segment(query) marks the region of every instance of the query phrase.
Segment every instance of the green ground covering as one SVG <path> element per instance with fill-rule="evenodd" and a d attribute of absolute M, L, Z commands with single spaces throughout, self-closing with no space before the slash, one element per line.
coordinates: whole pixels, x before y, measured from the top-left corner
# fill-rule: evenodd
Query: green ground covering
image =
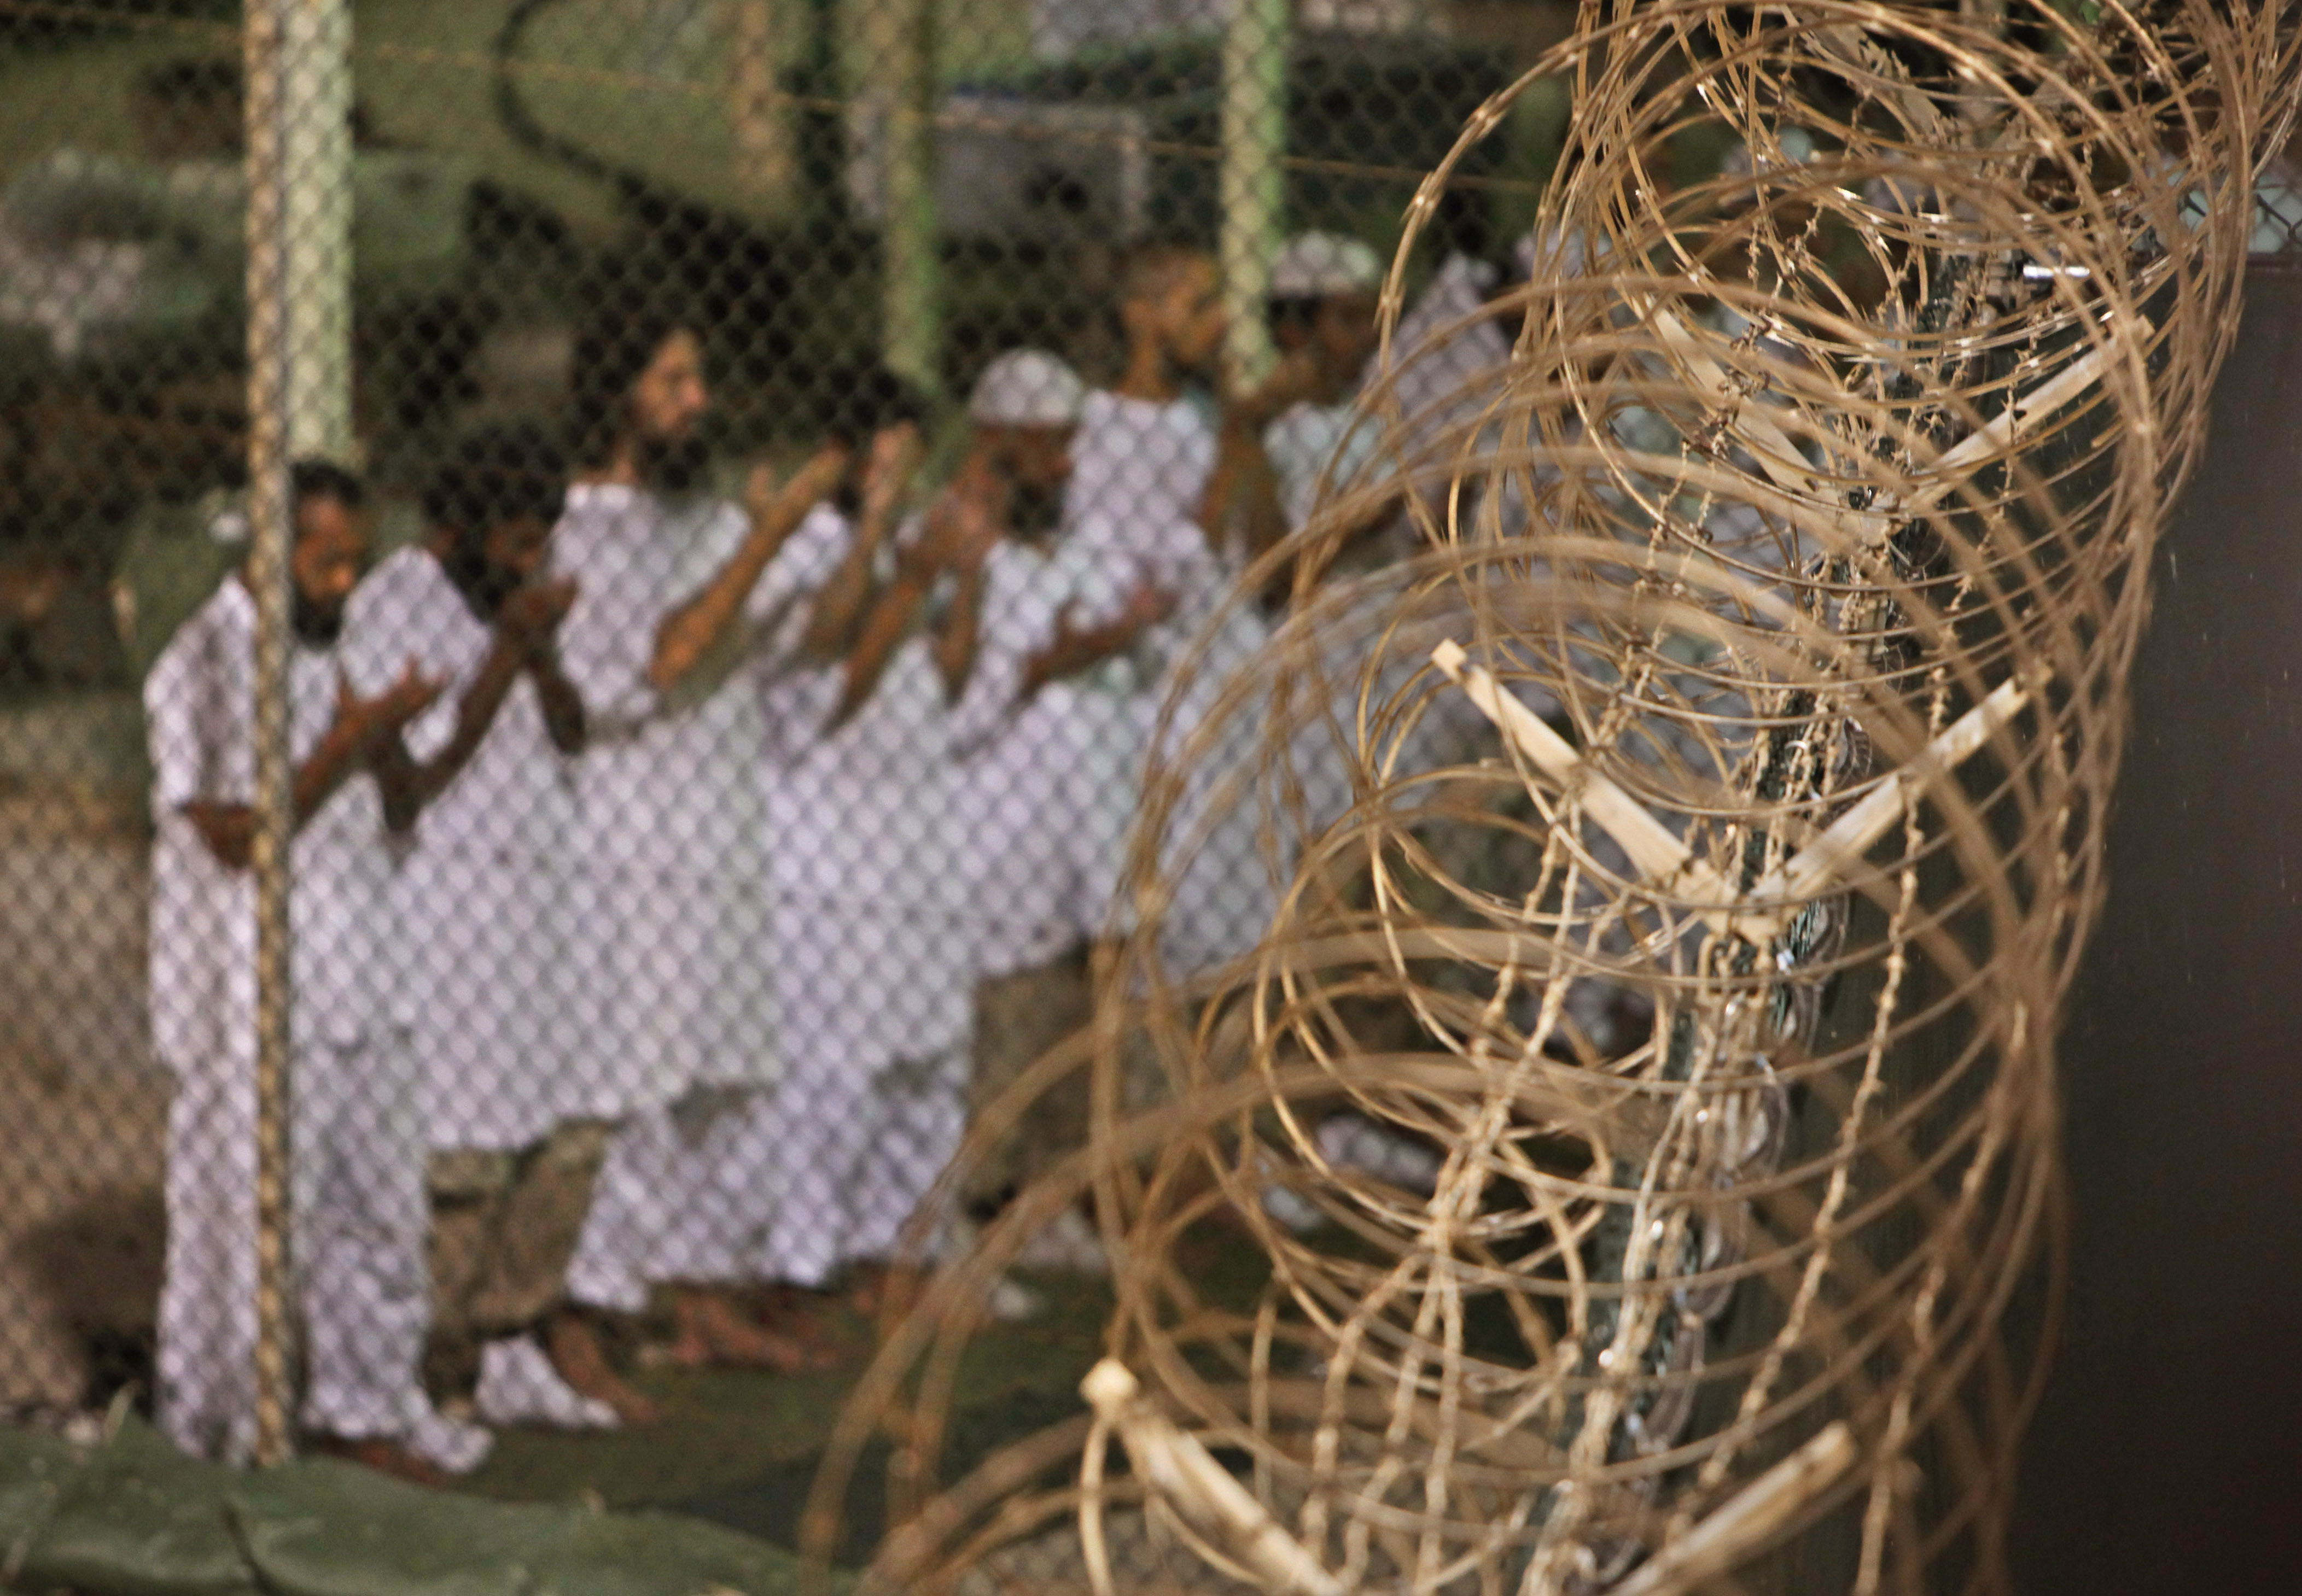
<path fill-rule="evenodd" d="M 746 1487 L 757 1482 L 773 1497 L 795 1480 L 801 1493 L 860 1365 L 833 1373 L 789 1377 L 751 1372 L 641 1369 L 634 1381 L 663 1405 L 668 1417 L 660 1426 L 588 1436 L 534 1432 L 506 1432 L 488 1462 L 462 1484 L 470 1492 L 506 1500 L 566 1500 L 588 1491 L 611 1507 L 686 1508 L 755 1529 L 777 1525 L 773 1505 L 746 1500 Z M 1027 1433 L 1080 1408 L 1075 1388 L 1096 1357 L 1110 1298 L 1100 1282 L 1045 1278 L 1035 1282 L 1049 1299 L 1046 1312 L 1029 1321 L 985 1326 L 965 1356 L 957 1389 L 957 1407 L 979 1416 L 1012 1408 L 1018 1423 L 976 1427 Z M 850 1317 L 840 1327 L 860 1353 L 869 1331 Z"/>
<path fill-rule="evenodd" d="M 488 1463 L 449 1491 L 424 1491 L 345 1464 L 305 1459 L 273 1471 L 239 1472 L 184 1458 L 145 1423 L 128 1417 L 103 1444 L 86 1448 L 39 1431 L 0 1429 L 0 1586 L 32 1592 L 67 1588 L 84 1596 L 388 1596 L 406 1592 L 541 1596 L 699 1596 L 714 1589 L 768 1596 L 797 1588 L 797 1521 L 860 1359 L 840 1373 L 810 1377 L 642 1367 L 635 1381 L 665 1406 L 666 1422 L 649 1429 L 590 1435 L 505 1432 Z M 982 1326 L 962 1360 L 941 1473 L 952 1483 L 998 1449 L 1080 1412 L 1077 1384 L 1099 1354 L 1111 1298 L 1104 1281 L 1033 1277 L 1047 1305 L 1034 1319 Z M 1213 1235 L 1193 1251 L 1194 1281 L 1211 1299 L 1245 1307 L 1262 1288 L 1264 1261 L 1242 1237 Z M 856 1469 L 837 1562 L 857 1567 L 881 1534 L 888 1447 L 875 1440 Z M 861 1353 L 870 1331 L 850 1317 L 834 1326 Z"/>
<path fill-rule="evenodd" d="M 786 1551 L 691 1518 L 665 1514 L 613 1514 L 586 1503 L 506 1505 L 400 1484 L 362 1468 L 327 1461 L 300 1461 L 274 1470 L 239 1472 L 184 1458 L 155 1432 L 131 1419 L 99 1445 L 85 1448 L 32 1431 L 0 1431 L 0 1570 L 12 1588 L 30 1591 L 65 1589 L 95 1596 L 372 1596 L 417 1591 L 445 1596 L 699 1596 L 706 1591 L 769 1596 L 798 1588 L 799 1563 Z"/>
<path fill-rule="evenodd" d="M 82 1447 L 37 1430 L 0 1430 L 0 1584 L 29 1592 L 65 1588 L 91 1596 L 382 1596 L 401 1591 L 571 1596 L 688 1596 L 718 1587 L 758 1596 L 795 1589 L 797 1517 L 858 1364 L 835 1375 L 783 1378 L 763 1373 L 642 1370 L 637 1381 L 666 1407 L 660 1427 L 590 1436 L 507 1431 L 486 1466 L 449 1491 L 424 1491 L 345 1464 L 305 1459 L 273 1471 L 238 1472 L 184 1458 L 142 1421 L 128 1417 L 101 1446 Z M 1096 1356 L 1109 1296 L 1098 1282 L 1045 1281 L 1048 1310 L 1029 1322 L 987 1326 L 964 1358 L 947 1462 L 954 1477 L 995 1449 L 1079 1411 L 1076 1384 Z M 886 1449 L 876 1446 L 863 1460 L 844 1558 L 859 1561 L 878 1535 Z M 869 1331 L 852 1319 L 841 1327 L 860 1351 Z"/>

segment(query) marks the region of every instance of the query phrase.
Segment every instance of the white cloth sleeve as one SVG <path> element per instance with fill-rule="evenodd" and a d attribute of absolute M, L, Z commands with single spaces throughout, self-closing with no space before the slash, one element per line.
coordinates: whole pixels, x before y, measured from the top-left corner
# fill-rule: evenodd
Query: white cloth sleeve
<path fill-rule="evenodd" d="M 648 680 L 664 586 L 659 574 L 643 568 L 645 530 L 634 533 L 620 524 L 650 512 L 645 501 L 634 496 L 628 504 L 587 502 L 581 509 L 572 506 L 554 532 L 553 573 L 574 577 L 578 588 L 576 602 L 559 633 L 559 655 L 563 672 L 584 701 L 592 736 L 606 741 L 627 735 L 656 712 L 660 700 Z"/>
<path fill-rule="evenodd" d="M 951 737 L 954 757 L 968 760 L 988 745 L 1020 707 L 1024 675 L 1030 660 L 1055 639 L 1064 603 L 1060 570 L 1051 559 L 1004 542 L 987 558 L 976 655 L 962 693 L 952 710 Z"/>
<path fill-rule="evenodd" d="M 430 555 L 410 550 L 394 555 L 364 581 L 349 600 L 339 656 L 354 693 L 365 699 L 391 688 L 413 660 L 425 677 L 446 684 L 435 702 L 405 729 L 402 736 L 411 756 L 421 761 L 434 759 L 452 737 L 469 674 L 450 646 L 453 627 L 466 617 L 463 600 Z"/>
<path fill-rule="evenodd" d="M 809 601 L 836 571 L 849 545 L 850 529 L 847 520 L 828 504 L 817 506 L 783 543 L 753 587 L 745 605 L 746 621 L 761 634 L 762 644 L 774 660 L 792 653 L 804 635 Z"/>
<path fill-rule="evenodd" d="M 152 802 L 155 818 L 165 817 L 202 795 L 206 765 L 201 732 L 205 700 L 213 695 L 214 684 L 207 680 L 209 629 L 202 624 L 205 615 L 197 615 L 177 632 L 147 674 L 143 691 L 149 756 L 154 774 Z"/>

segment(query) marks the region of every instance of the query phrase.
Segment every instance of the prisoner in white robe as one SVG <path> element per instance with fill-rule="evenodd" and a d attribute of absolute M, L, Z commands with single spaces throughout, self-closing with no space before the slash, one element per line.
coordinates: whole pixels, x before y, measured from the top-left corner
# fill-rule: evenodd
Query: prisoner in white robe
<path fill-rule="evenodd" d="M 1038 970 L 1100 932 L 1108 913 L 1108 854 L 1115 844 L 1080 822 L 1104 808 L 1098 785 L 1111 751 L 1095 748 L 1098 725 L 1072 681 L 1047 683 L 1027 693 L 1029 668 L 1099 596 L 1095 570 L 1059 538 L 1038 543 L 1010 536 L 996 543 L 985 556 L 976 651 L 960 701 L 953 710 L 952 743 L 965 844 L 957 861 L 967 883 L 968 928 L 981 979 L 996 980 Z M 1051 355 L 1026 349 L 1001 356 L 984 371 L 969 399 L 970 420 L 978 428 L 1019 427 L 1076 433 L 1087 396 L 1075 373 Z"/>
<path fill-rule="evenodd" d="M 1100 391 L 1088 396 L 1072 449 L 1074 473 L 1065 498 L 1063 559 L 1075 563 L 1085 594 L 1079 617 L 1088 626 L 1109 620 L 1138 589 L 1148 584 L 1176 601 L 1169 618 L 1147 631 L 1133 651 L 1082 677 L 1072 688 L 1083 745 L 1098 751 L 1094 783 L 1101 800 L 1081 822 L 1104 860 L 1088 900 L 1115 900 L 1125 868 L 1127 838 L 1142 789 L 1146 761 L 1165 699 L 1180 692 L 1166 748 L 1186 747 L 1233 673 L 1258 650 L 1267 630 L 1259 609 L 1248 599 L 1226 603 L 1239 573 L 1239 562 L 1213 548 L 1196 520 L 1216 455 L 1216 434 L 1206 410 L 1189 398 L 1161 404 Z M 1177 970 L 1197 970 L 1245 950 L 1267 921 L 1271 901 L 1267 876 L 1256 858 L 1256 819 L 1251 807 L 1230 804 L 1222 772 L 1243 769 L 1251 717 L 1232 716 L 1225 721 L 1223 751 L 1200 762 L 1163 853 L 1180 880 L 1162 919 L 1166 954 Z M 1214 628 L 1208 651 L 1180 691 L 1184 658 L 1203 627 Z M 1122 925 L 1131 906 L 1119 906 Z"/>
<path fill-rule="evenodd" d="M 234 577 L 183 624 L 155 663 L 144 691 L 155 785 L 150 1002 L 155 1054 L 174 1077 L 166 1166 L 167 1250 L 158 1321 L 158 1412 L 161 1427 L 189 1451 L 246 1461 L 254 1442 L 256 1258 L 256 914 L 253 877 L 219 862 L 183 810 L 195 800 L 246 804 L 255 797 L 255 601 Z M 418 1373 L 430 1311 L 422 1133 L 407 1040 L 379 1012 L 377 943 L 385 931 L 387 863 L 375 783 L 361 774 L 339 789 L 299 832 L 291 849 L 292 1003 L 290 1072 L 292 1289 L 303 1312 L 307 1382 L 301 1416 L 308 1427 L 348 1439 L 396 1439 L 441 1461 L 441 1421 L 425 1398 Z M 290 659 L 291 752 L 300 764 L 333 723 L 339 651 L 298 643 Z"/>
<path fill-rule="evenodd" d="M 1080 819 L 1102 800 L 1094 787 L 1099 752 L 1089 744 L 1095 724 L 1079 713 L 1079 691 L 1069 684 L 1051 682 L 1026 698 L 1025 677 L 1033 659 L 1055 642 L 1065 617 L 1096 596 L 1080 561 L 1010 538 L 987 555 L 978 649 L 962 695 L 952 716 L 956 800 L 964 827 L 958 866 L 967 884 L 967 924 L 979 976 L 993 979 L 1037 968 L 1100 929 L 1108 904 L 1094 898 L 1108 874 L 1092 848 L 1082 850 Z"/>
<path fill-rule="evenodd" d="M 949 705 L 927 633 L 915 634 L 895 651 L 870 699 L 842 726 L 830 726 L 846 678 L 844 665 L 817 666 L 796 656 L 807 605 L 846 555 L 853 532 L 845 517 L 821 506 L 796 531 L 761 579 L 763 586 L 794 600 L 782 646 L 763 650 L 757 667 L 769 750 L 761 772 L 775 895 L 775 979 L 787 1064 L 778 1094 L 785 1189 L 760 1253 L 762 1274 L 818 1289 L 844 1263 L 890 1257 L 964 1134 L 974 961 L 963 918 L 963 877 L 954 862 L 968 842 L 956 827 Z"/>
<path fill-rule="evenodd" d="M 562 1115 L 618 1120 L 567 1279 L 576 1301 L 631 1312 L 644 1306 L 650 1282 L 737 1281 L 777 1193 L 770 1091 L 781 1070 L 774 992 L 767 977 L 771 885 L 760 851 L 760 723 L 731 650 L 670 694 L 658 694 L 646 679 L 659 624 L 727 559 L 750 530 L 740 507 L 706 496 L 679 501 L 618 484 L 573 487 L 552 546 L 553 573 L 576 578 L 579 594 L 559 633 L 561 665 L 587 707 L 587 748 L 576 766 L 577 824 L 570 914 L 576 938 L 569 970 L 587 996 L 570 1007 L 587 1036 L 559 1105 Z"/>
<path fill-rule="evenodd" d="M 572 1021 L 579 993 L 571 976 L 567 872 L 576 815 L 572 762 L 551 743 L 535 681 L 523 670 L 469 761 L 424 810 L 410 837 L 395 851 L 391 908 L 399 934 L 385 960 L 398 1018 L 408 1026 L 419 1063 L 423 1118 L 433 1147 L 514 1150 L 541 1139 L 572 1105 L 566 1099 L 567 1063 L 584 1040 Z M 403 734 L 416 761 L 435 759 L 454 735 L 460 703 L 493 649 L 496 626 L 475 611 L 430 551 L 409 547 L 392 553 L 365 580 L 348 609 L 344 649 L 348 677 L 364 697 L 385 690 L 412 659 L 426 677 L 446 684 L 439 700 Z"/>
<path fill-rule="evenodd" d="M 1256 599 L 1239 587 L 1238 570 L 1217 556 L 1198 525 L 1187 519 L 1160 525 L 1096 518 L 1080 525 L 1072 555 L 1094 599 L 1081 607 L 1088 625 L 1108 621 L 1130 593 L 1147 585 L 1173 597 L 1176 607 L 1168 618 L 1149 628 L 1124 664 L 1131 674 L 1119 677 L 1126 705 L 1118 727 L 1128 739 L 1123 773 L 1109 790 L 1119 820 L 1104 819 L 1098 836 L 1125 839 L 1154 752 L 1164 769 L 1187 764 L 1184 792 L 1160 840 L 1160 864 L 1169 894 L 1162 905 L 1162 953 L 1175 974 L 1203 970 L 1247 951 L 1266 927 L 1273 900 L 1269 873 L 1258 849 L 1260 819 L 1250 787 L 1261 716 L 1254 707 L 1233 704 L 1214 718 L 1241 675 L 1254 667 L 1269 631 Z M 1123 868 L 1128 843 L 1110 855 L 1113 891 Z M 1084 684 L 1088 692 L 1104 687 L 1097 672 Z"/>

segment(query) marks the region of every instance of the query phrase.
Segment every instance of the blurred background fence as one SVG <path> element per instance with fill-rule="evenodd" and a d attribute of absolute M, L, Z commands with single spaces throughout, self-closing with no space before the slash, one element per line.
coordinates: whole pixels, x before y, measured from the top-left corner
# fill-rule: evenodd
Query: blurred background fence
<path fill-rule="evenodd" d="M 172 1074 L 154 1054 L 149 994 L 153 774 L 143 714 L 146 676 L 188 619 L 212 602 L 289 458 L 323 456 L 358 472 L 374 537 L 370 560 L 424 536 L 423 493 L 438 465 L 475 427 L 564 427 L 578 363 L 589 287 L 604 276 L 672 284 L 693 311 L 713 401 L 703 422 L 714 478 L 732 495 L 747 460 L 791 467 L 818 441 L 828 388 L 881 361 L 929 401 L 930 458 L 948 464 L 963 429 L 964 399 L 997 356 L 1023 346 L 1057 353 L 1096 387 L 1118 381 L 1129 354 L 1116 308 L 1132 250 L 1152 239 L 1206 249 L 1219 263 L 1231 370 L 1252 377 L 1270 363 L 1269 271 L 1284 241 L 1311 229 L 1358 240 L 1386 259 L 1421 178 L 1485 97 L 1509 82 L 1574 21 L 1569 0 L 319 0 L 265 13 L 280 23 L 290 107 L 275 283 L 290 374 L 251 367 L 248 21 L 231 0 L 0 0 L 0 1115 L 8 1194 L 0 1205 L 0 1403 L 21 1419 L 148 1399 L 155 1387 Z M 434 1146 L 430 1163 L 435 1392 L 471 1377 L 439 1344 L 518 1324 L 539 1312 L 563 1263 L 608 1132 L 587 1127 L 513 1149 Z M 1520 97 L 1509 121 L 1462 168 L 1432 254 L 1410 264 L 1411 296 L 1439 271 L 1446 250 L 1503 271 L 1526 231 L 1567 110 L 1565 87 Z M 2273 182 L 2261 195 L 2256 249 L 2302 261 L 2302 186 Z M 1690 172 L 1726 153 L 1690 142 Z M 250 495 L 251 458 L 276 475 Z"/>

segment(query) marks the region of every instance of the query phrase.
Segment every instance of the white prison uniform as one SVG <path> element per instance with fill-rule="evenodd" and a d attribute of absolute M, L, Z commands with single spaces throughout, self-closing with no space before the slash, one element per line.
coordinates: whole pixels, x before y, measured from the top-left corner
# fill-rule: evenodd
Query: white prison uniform
<path fill-rule="evenodd" d="M 1074 470 L 1065 493 L 1063 524 L 1072 532 L 1094 521 L 1105 524 L 1128 548 L 1148 551 L 1176 524 L 1194 525 L 1218 453 L 1216 432 L 1206 408 L 1188 397 L 1161 403 L 1100 391 L 1087 395 L 1071 450 Z"/>
<path fill-rule="evenodd" d="M 1462 255 L 1450 256 L 1393 331 L 1390 364 L 1372 363 L 1365 382 L 1371 387 L 1386 375 L 1404 425 L 1398 446 L 1410 466 L 1430 453 L 1453 454 L 1462 447 L 1459 433 L 1475 420 L 1510 355 L 1509 344 L 1492 316 L 1482 313 L 1501 274 L 1492 265 Z"/>
<path fill-rule="evenodd" d="M 1381 431 L 1374 417 L 1361 417 L 1356 405 L 1348 399 L 1331 406 L 1298 402 L 1268 425 L 1264 439 L 1266 456 L 1278 480 L 1279 499 L 1290 531 L 1300 531 L 1309 521 L 1317 501 L 1317 491 L 1323 475 L 1338 496 L 1363 484 L 1379 446 Z"/>
<path fill-rule="evenodd" d="M 576 1301 L 630 1311 L 643 1307 L 650 1281 L 731 1280 L 776 1197 L 771 1088 L 781 1068 L 768 963 L 770 885 L 760 850 L 759 726 L 751 695 L 724 670 L 705 670 L 691 686 L 660 696 L 645 676 L 660 621 L 708 583 L 749 533 L 748 517 L 727 500 L 673 501 L 619 485 L 577 485 L 554 534 L 553 569 L 577 580 L 579 595 L 560 633 L 561 664 L 587 706 L 587 751 L 578 762 L 573 976 L 592 995 L 570 1008 L 591 1035 L 566 1113 L 623 1121 L 611 1140 L 566 1280 Z"/>
<path fill-rule="evenodd" d="M 424 1121 L 432 1147 L 514 1150 L 540 1140 L 569 1107 L 564 1098 L 567 1060 L 583 1040 L 568 1021 L 577 995 L 568 975 L 567 864 L 576 818 L 572 762 L 551 744 L 534 679 L 523 669 L 470 760 L 425 809 L 396 862 L 392 886 L 396 944 L 385 961 L 402 1017 L 410 1027 L 421 1072 Z M 348 676 L 364 697 L 385 690 L 413 659 L 425 676 L 447 684 L 434 707 L 407 729 L 408 751 L 419 762 L 436 757 L 455 733 L 461 701 L 494 647 L 495 627 L 475 612 L 432 553 L 410 547 L 389 556 L 359 588 L 348 614 L 344 650 Z"/>
<path fill-rule="evenodd" d="M 656 694 L 646 676 L 660 622 L 699 587 L 698 575 L 722 567 L 750 531 L 741 508 L 718 499 L 676 502 L 617 484 L 574 487 L 554 538 L 553 569 L 577 581 L 578 597 L 559 633 L 560 662 L 587 707 L 587 750 L 577 764 L 579 877 L 600 895 L 583 938 L 601 997 L 589 1078 L 579 1086 L 583 1110 L 603 1119 L 676 1100 L 691 1087 L 771 1085 L 777 1073 L 772 1003 L 754 977 L 766 945 L 758 803 L 759 723 L 749 696 L 710 673 L 670 695 Z"/>
<path fill-rule="evenodd" d="M 219 864 L 181 809 L 194 799 L 247 803 L 254 799 L 255 601 L 239 580 L 230 580 L 177 631 L 145 684 L 155 815 L 150 993 L 155 1053 L 177 1079 L 169 1128 L 167 1261 L 159 1315 L 159 1415 L 164 1429 L 187 1449 L 244 1459 L 253 1441 L 256 1270 L 256 931 L 253 878 Z M 290 1071 L 293 1287 L 303 1302 L 307 1373 L 304 1423 L 345 1437 L 403 1437 L 429 1410 L 417 1373 L 429 1314 L 424 1163 L 406 1039 L 381 1020 L 374 968 L 387 868 L 376 787 L 364 774 L 341 787 L 300 831 L 291 849 L 292 1000 Z M 298 646 L 290 662 L 291 750 L 300 764 L 334 719 L 337 651 Z"/>
<path fill-rule="evenodd" d="M 764 771 L 776 920 L 775 981 L 785 1027 L 787 1068 L 779 1093 L 786 1188 L 762 1247 L 762 1273 L 803 1286 L 819 1287 L 846 1260 L 887 1256 L 963 1136 L 974 965 L 962 922 L 962 892 L 950 747 L 951 718 L 928 634 L 920 634 L 895 650 L 870 699 L 842 727 L 828 727 L 845 680 L 844 667 L 802 664 L 787 650 L 762 662 L 760 700 L 770 746 Z M 813 594 L 837 566 L 853 533 L 846 519 L 821 508 L 795 533 L 765 581 L 794 594 Z M 790 626 L 803 627 L 803 606 L 794 605 Z"/>
<path fill-rule="evenodd" d="M 1050 683 L 1026 700 L 1023 677 L 1031 659 L 1055 640 L 1064 615 L 1087 598 L 1079 562 L 1016 541 L 1003 541 L 987 556 L 978 651 L 961 699 L 953 710 L 956 800 L 964 838 L 956 861 L 966 884 L 967 927 L 979 976 L 991 979 L 1037 968 L 1100 929 L 1108 911 L 1108 838 L 1083 837 L 1083 822 L 1108 811 L 1097 785 L 1113 779 L 1106 751 L 1094 747 L 1096 723 L 1080 710 L 1080 693 L 1069 683 Z"/>
<path fill-rule="evenodd" d="M 1084 520 L 1075 534 L 1077 558 L 1094 601 L 1085 607 L 1089 624 L 1108 620 L 1130 591 L 1147 584 L 1175 598 L 1174 612 L 1146 633 L 1129 662 L 1136 672 L 1125 719 L 1131 724 L 1126 781 L 1115 796 L 1130 813 L 1139 795 L 1155 740 L 1163 769 L 1180 761 L 1188 767 L 1184 793 L 1161 841 L 1161 871 L 1173 889 L 1163 917 L 1162 952 L 1178 973 L 1205 969 L 1248 950 L 1268 925 L 1272 886 L 1258 851 L 1259 818 L 1248 787 L 1260 714 L 1252 705 L 1232 705 L 1214 732 L 1202 735 L 1234 679 L 1255 661 L 1269 630 L 1257 606 L 1238 589 L 1238 572 L 1214 553 L 1199 527 L 1189 520 L 1120 522 L 1099 515 Z M 1105 826 L 1104 835 L 1124 835 L 1124 827 Z"/>
<path fill-rule="evenodd" d="M 1138 587 L 1149 584 L 1175 599 L 1175 611 L 1144 634 L 1130 653 L 1061 686 L 1081 747 L 1091 750 L 1096 804 L 1081 817 L 1080 832 L 1098 853 L 1083 901 L 1109 903 L 1117 897 L 1127 859 L 1127 840 L 1142 791 L 1146 760 L 1162 703 L 1198 627 L 1216 614 L 1236 569 L 1210 546 L 1196 518 L 1218 453 L 1215 429 L 1206 409 L 1187 397 L 1163 403 L 1099 391 L 1088 396 L 1071 450 L 1074 470 L 1065 498 L 1061 559 L 1076 567 L 1083 625 L 1109 621 Z M 1219 685 L 1221 661 L 1251 649 L 1260 617 L 1236 609 L 1226 617 L 1228 634 L 1174 725 L 1179 737 L 1187 736 Z M 1179 952 L 1196 964 L 1213 925 L 1205 902 L 1197 916 L 1167 915 L 1171 930 L 1190 917 L 1199 922 Z M 1123 923 L 1133 905 L 1120 904 Z"/>

